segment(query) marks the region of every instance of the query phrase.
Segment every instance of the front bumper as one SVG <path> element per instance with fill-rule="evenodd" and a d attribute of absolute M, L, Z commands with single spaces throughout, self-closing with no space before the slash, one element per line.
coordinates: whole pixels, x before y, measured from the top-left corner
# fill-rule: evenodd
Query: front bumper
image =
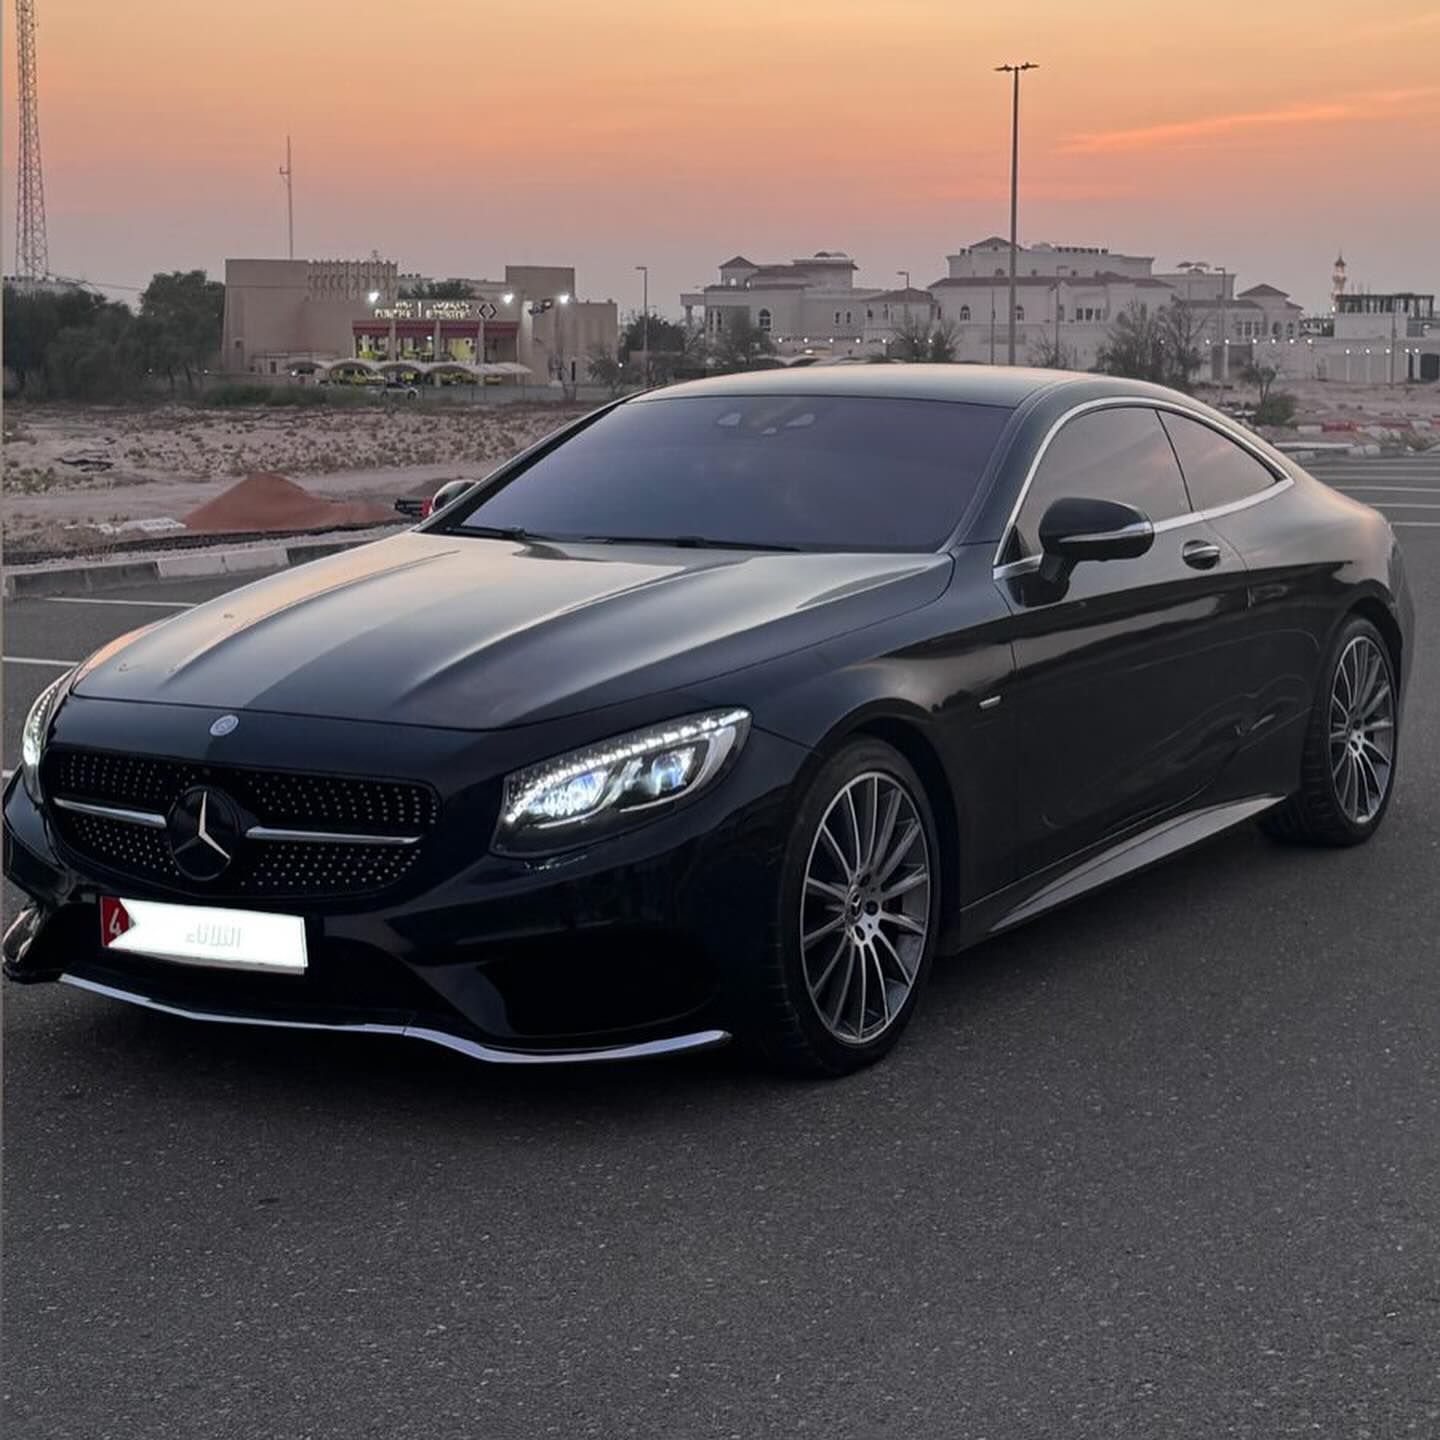
<path fill-rule="evenodd" d="M 359 901 L 308 906 L 289 899 L 250 907 L 304 915 L 310 963 L 303 976 L 222 970 L 111 951 L 100 945 L 100 896 L 209 904 L 201 886 L 184 893 L 109 874 L 74 855 L 14 778 L 4 805 L 4 872 L 33 902 L 5 934 L 4 974 L 22 983 L 58 981 L 166 1013 L 220 1022 L 398 1035 L 432 1042 L 488 1062 L 533 1063 L 622 1059 L 720 1045 L 732 1029 L 727 974 L 770 935 L 785 835 L 786 798 L 809 752 L 763 732 L 753 732 L 731 773 L 693 804 L 577 853 L 541 861 L 516 861 L 482 853 L 456 857 L 454 835 L 436 834 L 437 847 L 417 881 Z"/>

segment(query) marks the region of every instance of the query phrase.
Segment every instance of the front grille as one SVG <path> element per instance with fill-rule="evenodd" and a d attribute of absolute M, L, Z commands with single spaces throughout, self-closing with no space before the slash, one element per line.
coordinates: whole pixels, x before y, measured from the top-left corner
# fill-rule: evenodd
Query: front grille
<path fill-rule="evenodd" d="M 426 835 L 438 821 L 439 799 L 429 786 L 411 782 L 201 764 L 107 752 L 55 747 L 45 758 L 44 783 L 48 794 L 54 798 L 166 816 L 183 793 L 199 784 L 223 792 L 239 805 L 248 823 L 269 829 L 400 838 Z M 187 879 L 176 865 L 166 831 L 128 821 L 53 807 L 53 817 L 67 846 L 81 857 L 120 875 L 192 889 L 214 896 L 328 898 L 376 892 L 398 883 L 417 863 L 424 843 L 396 844 L 250 838 L 243 841 L 230 867 L 217 880 L 201 884 Z"/>
<path fill-rule="evenodd" d="M 415 834 L 432 827 L 438 815 L 438 797 L 430 787 L 415 783 L 196 764 L 101 751 L 58 749 L 47 757 L 46 785 L 53 794 L 164 814 L 188 788 L 203 782 L 224 790 L 266 826 L 386 834 Z"/>
<path fill-rule="evenodd" d="M 143 877 L 174 882 L 181 878 L 172 856 L 165 832 L 107 818 L 59 812 L 56 819 L 63 817 L 67 839 L 74 849 L 97 860 L 108 868 Z"/>

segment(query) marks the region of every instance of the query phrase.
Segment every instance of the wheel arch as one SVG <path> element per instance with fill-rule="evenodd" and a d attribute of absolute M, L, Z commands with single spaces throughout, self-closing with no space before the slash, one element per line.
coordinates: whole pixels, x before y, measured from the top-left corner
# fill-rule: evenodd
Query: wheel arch
<path fill-rule="evenodd" d="M 1405 673 L 1404 639 L 1400 625 L 1389 608 L 1380 597 L 1370 594 L 1361 597 L 1348 609 L 1346 617 L 1358 616 L 1367 620 L 1375 626 L 1385 643 L 1391 658 L 1400 691 L 1404 691 Z"/>
<path fill-rule="evenodd" d="M 892 747 L 906 759 L 922 782 L 932 810 L 940 846 L 941 921 L 943 934 L 958 918 L 962 902 L 960 879 L 961 839 L 955 788 L 942 757 L 918 716 L 888 709 L 859 712 L 834 728 L 816 748 L 817 761 L 821 764 L 846 744 L 859 739 L 875 739 Z"/>

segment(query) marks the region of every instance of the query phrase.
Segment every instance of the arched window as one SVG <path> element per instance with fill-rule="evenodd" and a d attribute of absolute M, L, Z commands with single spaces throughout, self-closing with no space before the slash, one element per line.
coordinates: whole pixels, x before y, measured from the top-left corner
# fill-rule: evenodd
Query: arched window
<path fill-rule="evenodd" d="M 1015 308 L 1015 318 L 1017 322 L 1024 322 L 1025 319 L 1024 306 L 1017 304 Z"/>
<path fill-rule="evenodd" d="M 962 322 L 968 322 L 971 318 L 971 310 L 969 305 L 962 305 L 959 313 L 959 317 Z"/>
<path fill-rule="evenodd" d="M 768 308 L 763 308 L 758 312 L 757 319 L 758 328 L 763 332 L 769 332 L 772 327 L 772 313 Z"/>
<path fill-rule="evenodd" d="M 1282 332 L 1282 328 L 1280 322 L 1273 322 L 1272 329 L 1272 336 L 1279 338 Z"/>

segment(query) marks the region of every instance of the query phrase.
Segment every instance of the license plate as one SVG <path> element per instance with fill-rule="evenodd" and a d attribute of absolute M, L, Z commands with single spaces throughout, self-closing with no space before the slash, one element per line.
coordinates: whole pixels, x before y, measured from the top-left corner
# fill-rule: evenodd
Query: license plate
<path fill-rule="evenodd" d="M 100 902 L 101 939 L 105 949 L 195 965 L 285 973 L 302 974 L 307 966 L 305 927 L 302 917 L 251 911 L 169 904 L 104 896 Z"/>

